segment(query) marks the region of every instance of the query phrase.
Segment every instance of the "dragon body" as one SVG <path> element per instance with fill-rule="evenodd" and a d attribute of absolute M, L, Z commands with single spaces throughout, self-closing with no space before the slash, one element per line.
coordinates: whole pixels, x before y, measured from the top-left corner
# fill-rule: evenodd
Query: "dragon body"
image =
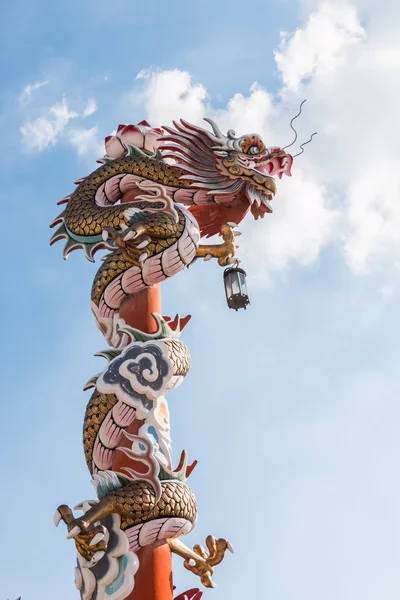
<path fill-rule="evenodd" d="M 145 121 L 135 126 L 120 126 L 116 135 L 106 139 L 107 154 L 96 171 L 78 181 L 76 190 L 61 201 L 67 206 L 51 225 L 58 227 L 50 243 L 65 238 L 64 256 L 81 247 L 91 262 L 97 250 L 108 250 L 94 278 L 90 304 L 98 325 L 111 348 L 98 353 L 108 360 L 105 369 L 89 381 L 85 389 L 95 388 L 86 409 L 83 431 L 85 457 L 99 500 L 80 503 L 83 516 L 77 519 L 68 505 L 61 505 L 56 512 L 56 525 L 61 519 L 68 525 L 68 537 L 74 537 L 78 553 L 76 583 L 83 600 L 124 600 L 134 588 L 134 575 L 139 567 L 136 552 L 143 546 L 167 540 L 173 550 L 185 559 L 185 566 L 199 576 L 204 586 L 211 587 L 213 570 L 230 547 L 229 542 L 209 536 L 206 541 L 207 550 L 197 544 L 191 551 L 177 539 L 192 530 L 197 518 L 196 500 L 186 481 L 195 464 L 188 466 L 184 452 L 177 469 L 173 471 L 168 407 L 165 394 L 181 383 L 190 368 L 190 352 L 181 340 L 179 319 L 172 324 L 155 314 L 159 329 L 152 335 L 135 329 L 120 319 L 120 309 L 127 299 L 147 286 L 155 285 L 183 270 L 197 258 L 217 258 L 221 267 L 235 261 L 235 228 L 249 211 L 257 218 L 272 211 L 271 202 L 276 190 L 274 175 L 290 174 L 292 157 L 279 148 L 266 148 L 259 136 L 253 134 L 239 138 L 231 131 L 225 137 L 211 120 L 212 132 L 182 121 L 162 130 L 152 130 Z M 215 245 L 200 245 L 201 236 L 208 237 L 220 233 L 223 243 Z M 129 458 L 128 466 L 118 467 L 117 455 L 122 452 Z M 145 137 L 154 141 L 150 151 Z"/>

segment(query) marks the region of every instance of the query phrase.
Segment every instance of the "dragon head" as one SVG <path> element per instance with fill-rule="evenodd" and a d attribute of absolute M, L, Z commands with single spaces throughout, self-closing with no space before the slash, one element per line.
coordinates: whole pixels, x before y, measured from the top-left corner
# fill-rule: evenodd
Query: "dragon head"
<path fill-rule="evenodd" d="M 207 191 L 207 195 L 217 197 L 218 202 L 229 201 L 243 189 L 251 206 L 263 207 L 265 212 L 273 212 L 270 203 L 276 192 L 276 183 L 274 176 L 281 178 L 283 174 L 290 176 L 293 157 L 277 146 L 266 147 L 259 135 L 253 134 L 237 137 L 232 129 L 225 136 L 211 119 L 205 119 L 212 127 L 212 132 L 191 124 L 183 120 L 174 123 L 175 129 L 168 127 L 162 128 L 169 133 L 163 137 L 161 149 L 163 158 L 175 159 L 177 166 L 181 167 L 186 173 L 180 178 L 190 180 L 191 186 Z"/>

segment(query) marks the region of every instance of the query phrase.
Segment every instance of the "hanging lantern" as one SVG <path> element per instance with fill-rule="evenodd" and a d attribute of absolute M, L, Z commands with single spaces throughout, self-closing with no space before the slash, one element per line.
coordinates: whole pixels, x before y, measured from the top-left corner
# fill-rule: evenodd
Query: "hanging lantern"
<path fill-rule="evenodd" d="M 236 310 L 243 308 L 246 309 L 247 305 L 250 303 L 247 291 L 246 278 L 246 272 L 242 269 L 236 266 L 227 268 L 224 272 L 224 281 L 227 303 L 230 308 Z"/>

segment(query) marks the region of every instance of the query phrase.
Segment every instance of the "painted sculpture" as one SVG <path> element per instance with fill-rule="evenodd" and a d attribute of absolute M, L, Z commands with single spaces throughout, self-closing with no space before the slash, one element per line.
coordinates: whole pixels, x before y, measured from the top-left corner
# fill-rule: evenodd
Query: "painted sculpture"
<path fill-rule="evenodd" d="M 172 551 L 184 558 L 184 566 L 198 576 L 205 587 L 213 587 L 213 572 L 231 546 L 227 540 L 208 536 L 205 547 L 197 545 L 191 550 L 179 539 L 194 528 L 197 517 L 196 498 L 186 482 L 196 463 L 189 465 L 184 451 L 177 468 L 173 470 L 168 406 L 165 394 L 180 384 L 190 368 L 190 352 L 179 337 L 189 318 L 171 320 L 154 314 L 159 329 L 149 334 L 128 325 L 120 315 L 120 309 L 127 298 L 178 273 L 198 258 L 209 259 L 215 257 L 222 267 L 236 262 L 236 227 L 249 211 L 257 219 L 272 211 L 271 203 L 276 191 L 275 176 L 290 175 L 292 156 L 278 147 L 266 148 L 260 137 L 253 134 L 237 138 L 232 130 L 224 136 L 213 121 L 207 119 L 212 131 L 181 121 L 172 128 L 152 129 L 145 120 L 137 125 L 120 125 L 115 135 L 105 138 L 106 154 L 97 170 L 77 182 L 75 191 L 61 201 L 67 206 L 51 226 L 59 225 L 50 243 L 65 238 L 64 259 L 73 250 L 81 248 L 92 262 L 96 250 L 108 250 L 93 281 L 90 305 L 98 325 L 110 347 L 99 354 L 108 361 L 103 371 L 89 380 L 85 389 L 95 388 L 86 409 L 83 431 L 84 451 L 98 500 L 83 502 L 74 508 L 83 512 L 78 518 L 68 505 L 59 505 L 55 517 L 56 526 L 63 519 L 77 550 L 76 585 L 83 600 L 124 600 L 135 588 L 135 576 L 140 566 L 137 555 L 140 548 L 166 540 Z M 115 455 L 120 452 L 127 456 L 129 465 L 117 472 L 113 467 Z M 223 237 L 221 244 L 200 244 L 200 238 L 216 235 Z M 200 599 L 202 593 L 196 588 L 176 598 Z M 141 425 L 134 435 L 129 430 L 134 420 Z M 123 201 L 128 193 L 130 202 Z"/>

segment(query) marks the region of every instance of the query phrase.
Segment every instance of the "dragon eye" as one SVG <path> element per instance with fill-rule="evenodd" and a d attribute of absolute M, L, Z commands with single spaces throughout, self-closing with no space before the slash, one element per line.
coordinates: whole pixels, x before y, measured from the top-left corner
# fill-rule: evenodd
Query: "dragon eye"
<path fill-rule="evenodd" d="M 253 155 L 261 153 L 260 152 L 260 148 L 257 146 L 251 146 L 248 151 L 248 153 Z"/>

